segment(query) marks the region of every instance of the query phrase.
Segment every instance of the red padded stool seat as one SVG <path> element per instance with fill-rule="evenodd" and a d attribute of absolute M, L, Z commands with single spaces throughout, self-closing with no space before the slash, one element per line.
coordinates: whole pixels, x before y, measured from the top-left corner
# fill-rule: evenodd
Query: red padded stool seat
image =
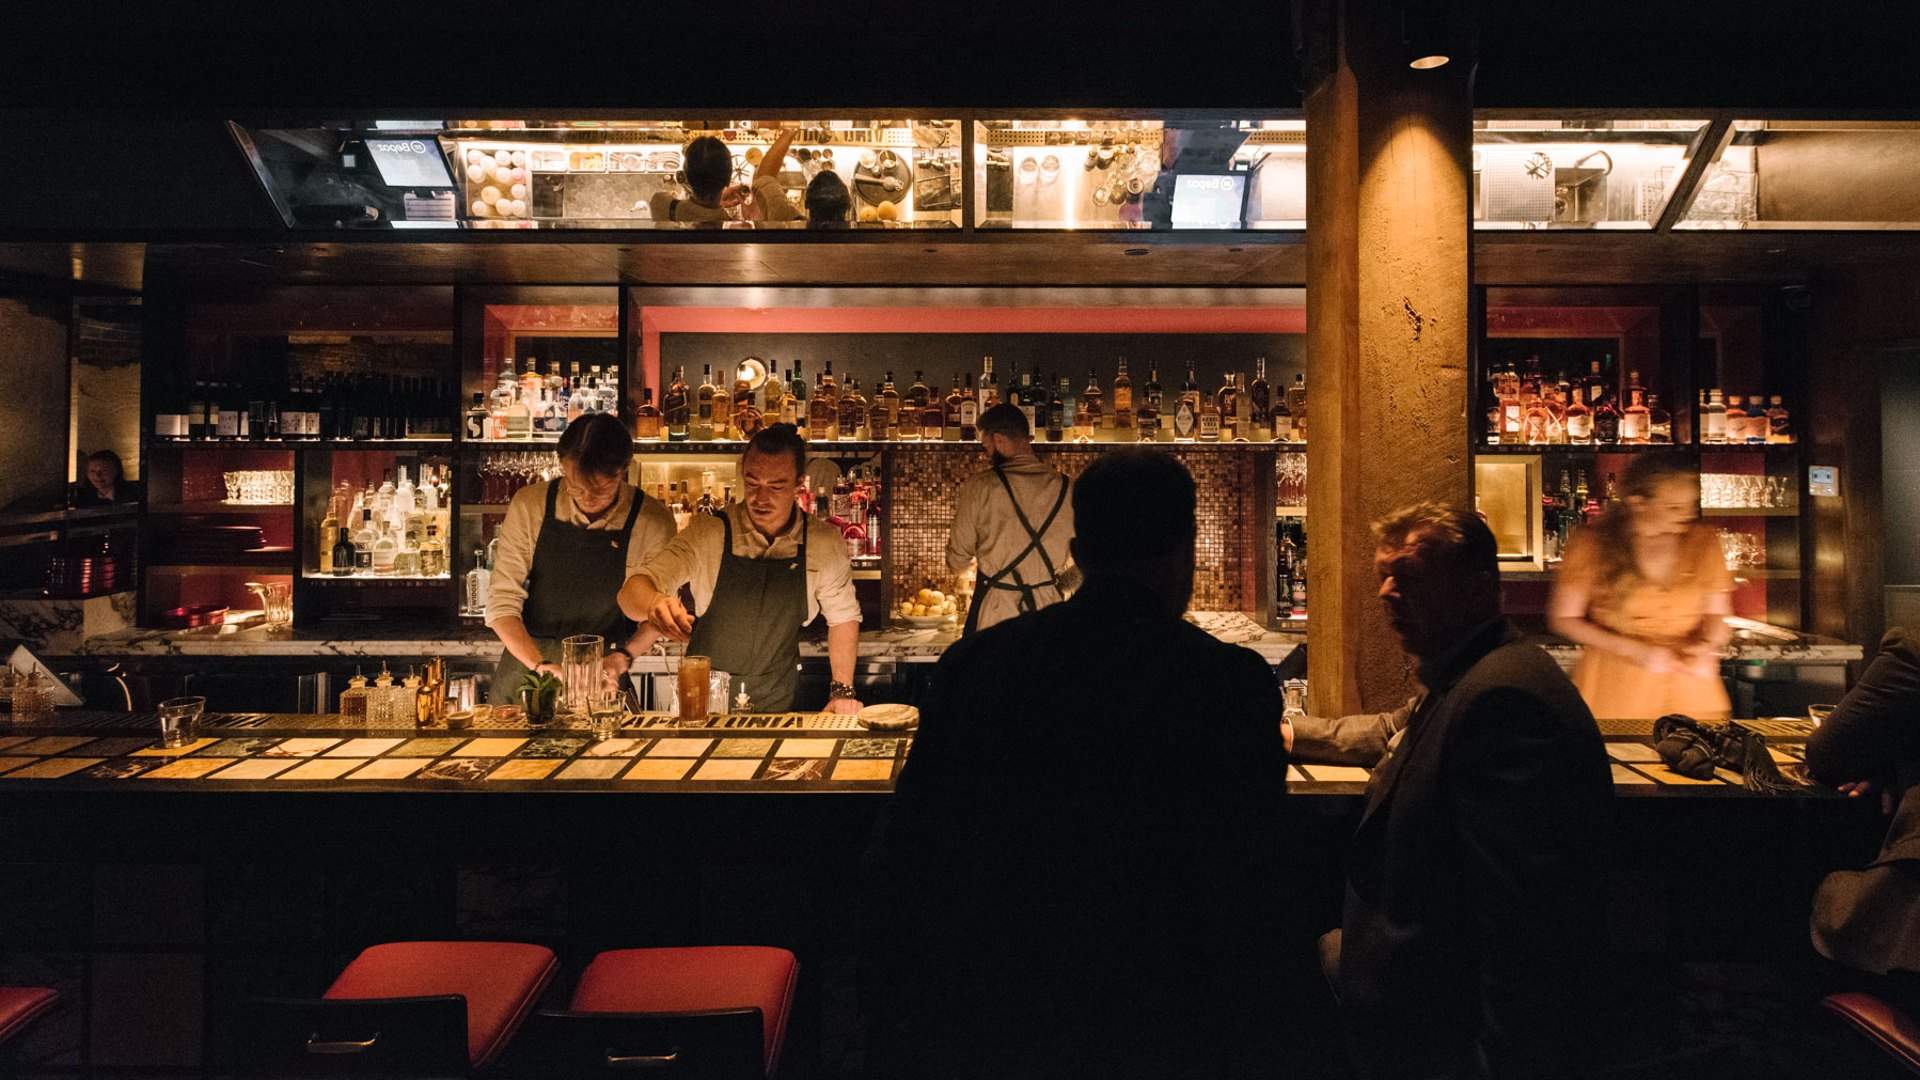
<path fill-rule="evenodd" d="M 599 953 L 584 971 L 569 1007 L 573 1013 L 688 1013 L 743 1008 L 760 1009 L 766 1074 L 772 1076 L 777 1067 L 799 970 L 795 955 L 784 949 L 754 946 L 708 946 L 617 950 Z"/>
<path fill-rule="evenodd" d="M 1845 992 L 1828 996 L 1822 1000 L 1823 1007 L 1840 1018 L 1910 1073 L 1920 1075 L 1920 1024 L 1902 1009 L 1874 995 L 1860 992 Z"/>
<path fill-rule="evenodd" d="M 45 988 L 25 987 L 0 987 L 0 1043 L 4 1043 L 20 1032 L 36 1018 L 50 1009 L 59 997 L 57 991 Z"/>
<path fill-rule="evenodd" d="M 556 958 L 549 949 L 521 942 L 391 942 L 367 948 L 342 971 L 323 996 L 328 1000 L 360 1000 L 461 995 L 466 1001 L 468 1050 L 471 1066 L 477 1070 L 493 1060 L 529 1013 L 558 968 Z"/>

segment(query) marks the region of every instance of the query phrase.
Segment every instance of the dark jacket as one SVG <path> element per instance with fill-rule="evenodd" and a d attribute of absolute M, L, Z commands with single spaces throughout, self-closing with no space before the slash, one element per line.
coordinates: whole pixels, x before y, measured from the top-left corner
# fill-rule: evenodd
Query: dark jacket
<path fill-rule="evenodd" d="M 1870 779 L 1896 794 L 1900 803 L 1877 858 L 1864 869 L 1832 872 L 1822 883 L 1814 898 L 1811 931 L 1815 948 L 1833 960 L 1870 972 L 1920 972 L 1920 783 L 1920 662 L 1920 643 L 1904 629 L 1890 629 L 1865 674 L 1807 741 L 1806 756 L 1811 775 L 1830 785 Z"/>
<path fill-rule="evenodd" d="M 885 1011 L 919 1059 L 887 1074 L 919 1077 L 1236 1076 L 1271 1070 L 1284 1016 L 1276 989 L 1282 950 L 1276 925 L 1287 906 L 1277 871 L 1286 761 L 1277 728 L 1282 696 L 1260 657 L 1157 610 L 1149 592 L 1124 579 L 1095 577 L 1069 600 L 990 628 L 951 647 L 935 669 L 917 737 L 899 781 L 884 842 L 894 938 L 886 949 Z"/>
<path fill-rule="evenodd" d="M 1584 997 L 1599 973 L 1606 940 L 1603 870 L 1612 794 L 1609 764 L 1594 719 L 1570 682 L 1544 651 L 1521 643 L 1511 624 L 1501 619 L 1479 628 L 1449 657 L 1421 673 L 1428 691 L 1396 747 L 1373 775 L 1366 809 L 1350 849 L 1338 982 L 1356 1051 L 1374 1077 L 1494 1076 L 1537 1080 L 1571 1074 L 1594 1054 L 1581 1022 L 1595 1013 Z"/>

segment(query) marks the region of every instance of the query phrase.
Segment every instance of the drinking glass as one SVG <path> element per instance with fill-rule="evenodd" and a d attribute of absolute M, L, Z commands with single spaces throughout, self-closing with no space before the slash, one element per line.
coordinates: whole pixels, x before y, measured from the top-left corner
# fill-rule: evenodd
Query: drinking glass
<path fill-rule="evenodd" d="M 606 741 L 616 735 L 627 715 L 626 701 L 619 678 L 605 678 L 594 688 L 590 705 L 590 736 L 595 741 Z"/>
<path fill-rule="evenodd" d="M 728 671 L 711 671 L 709 678 L 709 707 L 712 713 L 723 716 L 730 712 L 733 676 Z"/>
<path fill-rule="evenodd" d="M 282 629 L 291 624 L 291 606 L 290 585 L 286 583 L 266 583 L 248 582 L 245 586 L 259 597 L 263 606 L 266 628 L 273 630 Z"/>
<path fill-rule="evenodd" d="M 598 635 L 577 635 L 563 639 L 561 664 L 564 689 L 563 713 L 584 716 L 590 712 L 591 697 L 602 681 L 602 660 L 604 656 L 604 639 Z"/>
<path fill-rule="evenodd" d="M 707 656 L 688 656 L 682 658 L 678 667 L 676 710 L 677 725 L 685 727 L 697 727 L 706 725 L 709 708 L 711 661 Z"/>
<path fill-rule="evenodd" d="M 159 745 L 164 748 L 177 748 L 185 745 L 193 739 L 198 721 L 204 711 L 205 697 L 191 696 L 164 700 L 158 706 L 160 737 Z"/>

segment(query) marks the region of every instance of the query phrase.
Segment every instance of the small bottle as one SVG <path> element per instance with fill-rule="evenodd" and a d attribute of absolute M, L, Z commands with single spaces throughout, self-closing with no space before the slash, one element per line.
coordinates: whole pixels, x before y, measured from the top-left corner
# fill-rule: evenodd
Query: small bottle
<path fill-rule="evenodd" d="M 1303 372 L 1296 374 L 1294 383 L 1287 390 L 1287 404 L 1293 423 L 1295 441 L 1307 442 L 1307 389 Z"/>
<path fill-rule="evenodd" d="M 1055 394 L 1046 403 L 1046 441 L 1056 443 L 1061 442 L 1065 434 L 1065 403 L 1063 395 Z"/>
<path fill-rule="evenodd" d="M 1214 395 L 1214 402 L 1219 415 L 1220 437 L 1228 442 L 1233 438 L 1233 420 L 1236 415 L 1239 390 L 1232 373 L 1228 372 Z"/>
<path fill-rule="evenodd" d="M 1599 443 L 1613 444 L 1618 442 L 1620 438 L 1622 416 L 1611 397 L 1604 397 L 1594 406 L 1593 421 L 1595 441 Z"/>
<path fill-rule="evenodd" d="M 1743 398 L 1739 395 L 1726 395 L 1725 400 L 1725 408 L 1723 424 L 1724 442 L 1731 444 L 1745 443 L 1747 413 L 1743 405 Z"/>
<path fill-rule="evenodd" d="M 428 577 L 438 577 L 446 575 L 449 571 L 445 546 L 440 537 L 438 524 L 429 522 L 426 526 L 426 532 L 420 546 L 418 559 L 420 575 Z"/>
<path fill-rule="evenodd" d="M 1776 444 L 1791 444 L 1794 440 L 1790 426 L 1790 415 L 1783 403 L 1782 395 L 1770 395 L 1766 415 L 1768 426 L 1766 442 Z"/>
<path fill-rule="evenodd" d="M 1647 399 L 1648 407 L 1648 442 L 1656 444 L 1669 444 L 1673 443 L 1672 428 L 1672 413 L 1661 405 L 1658 394 L 1649 394 Z"/>
<path fill-rule="evenodd" d="M 1272 393 L 1267 378 L 1267 360 L 1265 356 L 1256 357 L 1255 378 L 1248 388 L 1251 421 L 1254 432 L 1251 439 L 1262 442 L 1274 440 L 1275 436 L 1272 418 Z"/>
<path fill-rule="evenodd" d="M 895 439 L 899 424 L 900 396 L 894 382 L 892 371 L 887 371 L 880 389 L 875 396 L 874 418 L 870 423 L 874 429 L 874 438 L 885 441 Z"/>
<path fill-rule="evenodd" d="M 1113 426 L 1118 429 L 1130 430 L 1133 426 L 1134 418 L 1134 408 L 1131 379 L 1128 373 L 1126 357 L 1122 356 L 1118 358 L 1118 369 L 1113 384 Z"/>
<path fill-rule="evenodd" d="M 1565 417 L 1565 432 L 1568 443 L 1576 445 L 1590 445 L 1593 441 L 1593 413 L 1586 401 L 1584 389 L 1579 389 L 1574 392 L 1566 406 Z"/>
<path fill-rule="evenodd" d="M 867 400 L 860 392 L 857 381 L 850 377 L 845 390 L 839 397 L 837 412 L 835 437 L 840 440 L 854 440 L 860 438 L 860 433 L 866 422 Z"/>
<path fill-rule="evenodd" d="M 1144 384 L 1142 396 L 1156 417 L 1164 413 L 1163 390 L 1157 378 L 1157 363 L 1150 362 L 1148 381 Z"/>
<path fill-rule="evenodd" d="M 344 577 L 353 573 L 356 565 L 356 552 L 345 527 L 341 527 L 336 530 L 335 539 L 330 552 L 330 558 L 327 572 L 336 577 Z"/>
<path fill-rule="evenodd" d="M 1221 417 L 1213 397 L 1202 394 L 1197 429 L 1198 440 L 1204 442 L 1219 442 L 1221 435 Z"/>
<path fill-rule="evenodd" d="M 715 382 L 712 405 L 712 414 L 713 438 L 722 440 L 734 437 L 734 425 L 733 421 L 734 407 L 734 380 L 728 379 L 723 371 L 721 378 Z"/>
<path fill-rule="evenodd" d="M 1078 421 L 1078 399 L 1072 388 L 1070 376 L 1062 375 L 1058 381 L 1057 391 L 1054 400 L 1059 403 L 1062 415 L 1062 428 L 1065 436 L 1071 438 L 1076 436 Z"/>
<path fill-rule="evenodd" d="M 983 356 L 983 371 L 981 377 L 979 391 L 980 408 L 983 410 L 999 403 L 1000 397 L 999 387 L 995 379 L 992 355 Z"/>
<path fill-rule="evenodd" d="M 1177 399 L 1171 424 L 1173 440 L 1180 442 L 1191 442 L 1196 439 L 1198 426 L 1198 393 L 1183 391 Z"/>
<path fill-rule="evenodd" d="M 1702 425 L 1701 442 L 1709 444 L 1722 444 L 1726 442 L 1726 418 L 1727 408 L 1720 389 L 1716 387 L 1708 390 L 1706 404 L 1702 413 Z"/>
<path fill-rule="evenodd" d="M 711 364 L 703 365 L 703 378 L 693 394 L 693 407 L 689 436 L 692 441 L 711 441 L 714 437 L 714 400 L 716 389 L 711 380 Z"/>
<path fill-rule="evenodd" d="M 490 597 L 490 581 L 491 573 L 487 566 L 484 550 L 476 548 L 473 553 L 473 568 L 466 574 L 464 591 L 465 611 L 469 614 L 481 615 L 485 613 Z"/>
<path fill-rule="evenodd" d="M 1628 404 L 1620 419 L 1620 439 L 1623 444 L 1644 444 L 1650 441 L 1650 419 L 1644 388 L 1640 385 L 1637 372 L 1629 372 Z"/>
<path fill-rule="evenodd" d="M 482 393 L 477 391 L 472 394 L 471 402 L 465 415 L 464 426 L 465 437 L 470 440 L 479 440 L 486 437 L 489 414 L 487 405 Z"/>
<path fill-rule="evenodd" d="M 819 382 L 808 402 L 808 437 L 814 441 L 829 441 L 835 437 L 838 421 L 837 400 L 831 380 L 831 363 L 828 362 Z"/>
<path fill-rule="evenodd" d="M 661 440 L 663 431 L 663 417 L 660 409 L 654 404 L 652 387 L 643 387 L 642 392 L 642 402 L 635 414 L 635 436 L 637 440 L 645 442 L 657 442 Z"/>
<path fill-rule="evenodd" d="M 1107 420 L 1103 408 L 1103 392 L 1098 382 L 1095 370 L 1089 367 L 1087 384 L 1078 401 L 1076 417 L 1078 421 L 1076 435 L 1077 441 L 1092 441 L 1099 431 L 1107 426 Z"/>
<path fill-rule="evenodd" d="M 927 400 L 920 410 L 921 441 L 940 441 L 944 439 L 945 407 L 936 387 L 930 387 Z"/>
<path fill-rule="evenodd" d="M 958 441 L 962 440 L 961 420 L 965 399 L 962 393 L 960 378 L 956 375 L 951 388 L 942 404 L 943 440 Z"/>
<path fill-rule="evenodd" d="M 688 439 L 690 428 L 688 390 L 684 380 L 684 367 L 677 368 L 673 379 L 666 390 L 662 402 L 663 418 L 668 430 L 670 440 L 677 441 Z"/>
<path fill-rule="evenodd" d="M 972 373 L 966 373 L 965 385 L 961 393 L 959 424 L 960 424 L 959 437 L 961 441 L 967 442 L 976 441 L 978 436 L 977 425 L 980 403 L 976 398 Z"/>

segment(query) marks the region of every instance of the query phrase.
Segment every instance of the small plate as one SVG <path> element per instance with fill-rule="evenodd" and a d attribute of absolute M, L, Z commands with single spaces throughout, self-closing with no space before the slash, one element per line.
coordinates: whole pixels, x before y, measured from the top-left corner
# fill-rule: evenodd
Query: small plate
<path fill-rule="evenodd" d="M 944 616 L 895 616 L 899 621 L 911 627 L 922 629 L 938 628 L 948 623 L 950 617 Z"/>

